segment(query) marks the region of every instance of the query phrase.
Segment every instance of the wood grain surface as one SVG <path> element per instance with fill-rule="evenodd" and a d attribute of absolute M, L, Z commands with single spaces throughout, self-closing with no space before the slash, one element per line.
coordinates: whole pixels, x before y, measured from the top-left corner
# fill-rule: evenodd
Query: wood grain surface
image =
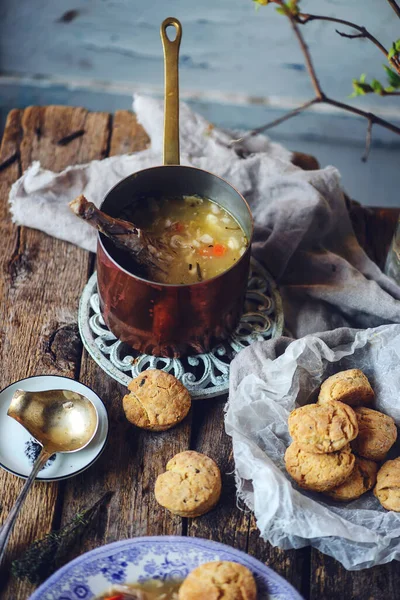
<path fill-rule="evenodd" d="M 109 378 L 82 349 L 77 327 L 77 311 L 80 294 L 94 267 L 93 255 L 35 230 L 13 226 L 8 210 L 7 201 L 10 186 L 33 160 L 40 160 L 44 167 L 57 171 L 68 165 L 146 148 L 149 140 L 131 112 L 119 110 L 113 118 L 107 113 L 90 113 L 82 108 L 50 106 L 14 110 L 9 115 L 0 153 L 0 258 L 2 273 L 0 284 L 0 388 L 18 379 L 42 373 L 64 375 L 78 379 L 95 390 L 104 401 L 110 418 L 110 437 L 105 451 L 95 465 L 83 474 L 60 483 L 36 483 L 31 491 L 14 530 L 0 578 L 0 598 L 6 600 L 25 600 L 33 590 L 32 586 L 17 581 L 8 574 L 11 560 L 33 540 L 69 521 L 79 509 L 92 504 L 108 489 L 114 492 L 109 505 L 102 510 L 96 524 L 69 558 L 105 543 L 138 535 L 182 534 L 218 540 L 249 552 L 286 577 L 305 597 L 313 600 L 380 599 L 395 598 L 400 585 L 400 574 L 396 563 L 357 573 L 346 572 L 336 561 L 313 550 L 285 551 L 272 547 L 260 539 L 253 516 L 242 506 L 236 505 L 232 450 L 230 440 L 224 431 L 223 412 L 226 397 L 194 403 L 190 416 L 174 430 L 162 433 L 151 433 L 132 428 L 124 418 L 121 405 L 124 388 Z M 155 480 L 171 456 L 189 447 L 204 452 L 216 460 L 221 469 L 224 483 L 221 502 L 214 511 L 198 519 L 184 519 L 168 514 L 155 501 L 153 491 Z M 352 203 L 350 209 L 358 237 L 371 256 L 380 264 L 393 233 L 398 211 L 368 211 Z M 22 481 L 1 469 L 0 474 L 1 503 L 0 522 L 4 519 L 21 488 Z"/>

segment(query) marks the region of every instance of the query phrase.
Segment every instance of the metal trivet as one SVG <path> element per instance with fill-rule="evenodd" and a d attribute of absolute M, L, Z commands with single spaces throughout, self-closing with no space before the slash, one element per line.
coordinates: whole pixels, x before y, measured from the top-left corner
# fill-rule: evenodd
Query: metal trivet
<path fill-rule="evenodd" d="M 93 274 L 85 287 L 80 300 L 78 321 L 80 333 L 85 348 L 98 365 L 115 380 L 126 386 L 132 379 L 148 368 L 162 369 L 173 374 L 188 388 L 193 399 L 202 399 L 218 396 L 228 391 L 230 362 L 239 351 L 253 342 L 265 340 L 280 336 L 283 330 L 284 320 L 281 297 L 274 282 L 269 274 L 256 260 L 252 258 L 244 313 L 234 334 L 227 340 L 217 345 L 208 353 L 188 356 L 180 359 L 156 357 L 134 351 L 131 347 L 117 339 L 106 326 L 100 312 L 99 299 L 97 291 L 97 274 Z"/>

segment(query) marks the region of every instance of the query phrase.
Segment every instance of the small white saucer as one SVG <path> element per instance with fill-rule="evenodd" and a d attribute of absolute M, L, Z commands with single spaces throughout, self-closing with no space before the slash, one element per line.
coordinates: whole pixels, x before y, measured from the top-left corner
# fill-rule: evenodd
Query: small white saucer
<path fill-rule="evenodd" d="M 33 437 L 17 422 L 6 414 L 12 397 L 17 388 L 29 391 L 41 391 L 53 389 L 67 389 L 84 395 L 93 402 L 98 412 L 99 420 L 98 429 L 95 436 L 88 446 L 77 452 L 64 454 L 60 453 L 52 457 L 38 475 L 36 480 L 43 481 L 57 481 L 71 477 L 85 470 L 95 462 L 104 449 L 108 435 L 108 419 L 107 412 L 103 403 L 93 390 L 79 382 L 65 377 L 49 375 L 41 375 L 20 380 L 8 386 L 0 392 L 0 467 L 19 477 L 26 478 L 32 470 L 33 462 L 33 456 L 36 444 Z"/>

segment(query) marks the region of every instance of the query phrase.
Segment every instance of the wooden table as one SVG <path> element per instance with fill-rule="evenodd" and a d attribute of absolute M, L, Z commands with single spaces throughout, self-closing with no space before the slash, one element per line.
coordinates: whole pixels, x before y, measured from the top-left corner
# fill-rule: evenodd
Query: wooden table
<path fill-rule="evenodd" d="M 400 574 L 397 562 L 361 572 L 347 572 L 334 560 L 310 548 L 294 551 L 283 551 L 261 541 L 253 516 L 236 508 L 231 442 L 224 432 L 223 411 L 226 397 L 195 402 L 191 416 L 170 432 L 151 434 L 130 426 L 122 414 L 121 399 L 125 390 L 105 374 L 82 349 L 77 324 L 78 299 L 94 267 L 93 256 L 74 246 L 28 228 L 13 226 L 9 215 L 7 201 L 10 186 L 34 160 L 40 160 L 43 167 L 58 171 L 72 164 L 143 149 L 148 143 L 147 135 L 129 111 L 118 111 L 113 118 L 108 113 L 90 113 L 82 108 L 48 106 L 14 110 L 9 114 L 0 154 L 1 233 L 0 238 L 0 259 L 2 271 L 0 286 L 0 334 L 1 354 L 0 389 L 17 380 L 35 374 L 56 374 L 78 379 L 93 388 L 103 400 L 108 410 L 111 429 L 107 448 L 96 464 L 83 474 L 60 483 L 35 484 L 22 510 L 10 542 L 4 573 L 11 560 L 33 540 L 66 523 L 83 507 L 92 505 L 107 490 L 115 490 L 110 504 L 102 511 L 94 529 L 86 537 L 76 555 L 115 540 L 143 535 L 186 535 L 214 539 L 248 552 L 267 564 L 290 581 L 306 597 L 314 600 L 399 598 Z M 217 461 L 223 475 L 223 495 L 220 503 L 214 511 L 198 519 L 184 519 L 169 514 L 156 503 L 153 492 L 156 476 L 163 471 L 168 459 L 178 452 L 190 448 L 206 453 Z M 381 263 L 392 235 L 398 210 L 368 210 L 352 205 L 351 210 L 358 237 L 373 259 Z M 0 522 L 5 518 L 22 486 L 21 480 L 1 469 L 0 476 L 1 501 Z M 33 590 L 32 586 L 6 577 L 0 577 L 0 597 L 4 600 L 25 600 Z"/>

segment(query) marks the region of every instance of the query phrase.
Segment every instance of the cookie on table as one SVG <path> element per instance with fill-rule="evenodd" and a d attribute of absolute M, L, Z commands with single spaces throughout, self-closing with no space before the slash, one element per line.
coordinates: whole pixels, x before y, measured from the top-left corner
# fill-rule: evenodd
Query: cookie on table
<path fill-rule="evenodd" d="M 148 369 L 130 382 L 128 386 L 130 393 L 123 397 L 123 407 L 126 417 L 130 422 L 138 427 L 155 431 L 163 431 L 175 426 L 187 416 L 191 406 L 191 400 L 189 392 L 181 382 L 172 375 L 162 370 Z"/>
<path fill-rule="evenodd" d="M 226 561 L 218 561 L 203 564 L 192 571 L 183 582 L 179 590 L 179 600 L 256 600 L 257 592 L 256 584 L 252 573 L 245 567 L 238 563 Z"/>
<path fill-rule="evenodd" d="M 155 496 L 158 503 L 172 513 L 185 517 L 197 517 L 211 510 L 218 502 L 221 492 L 221 477 L 219 468 L 213 460 L 204 454 L 193 451 L 184 451 L 174 456 L 167 464 L 165 472 L 158 476 L 155 486 Z"/>
<path fill-rule="evenodd" d="M 356 499 L 374 487 L 377 478 L 378 466 L 375 462 L 365 459 L 359 457 L 355 457 L 355 465 L 353 470 L 349 477 L 340 485 L 324 493 L 337 501 L 342 501 L 344 502 Z"/>
<path fill-rule="evenodd" d="M 329 402 L 332 400 L 340 401 L 351 406 L 357 406 L 371 403 L 374 399 L 374 392 L 367 378 L 361 370 L 357 369 L 352 369 L 340 372 L 328 378 L 322 383 L 319 395 L 318 402 L 321 403 Z"/>
<path fill-rule="evenodd" d="M 395 442 L 397 438 L 397 428 L 393 418 L 378 411 L 363 407 L 359 407 L 354 409 L 358 423 L 359 433 L 357 437 L 352 443 L 352 449 L 358 455 L 371 460 L 378 461 L 384 460 L 389 450 Z"/>
<path fill-rule="evenodd" d="M 383 507 L 388 510 L 400 512 L 400 458 L 399 458 L 385 462 L 377 474 L 377 482 L 374 490 L 374 494 L 378 499 Z"/>
<path fill-rule="evenodd" d="M 327 453 L 340 451 L 343 448 L 351 441 L 356 438 L 358 431 L 357 419 L 353 410 L 350 406 L 337 401 L 333 401 L 326 404 L 309 404 L 296 409 L 290 413 L 288 421 L 289 432 L 294 441 L 298 443 L 299 447 L 306 452 L 319 453 Z"/>
<path fill-rule="evenodd" d="M 293 442 L 287 449 L 285 453 L 285 462 L 286 468 L 291 477 L 297 482 L 299 486 L 305 489 L 323 492 L 338 486 L 344 482 L 351 474 L 355 464 L 355 458 L 350 449 L 350 445 L 348 445 L 338 452 L 323 454 L 316 454 L 305 452 L 301 448 L 297 442 Z"/>

